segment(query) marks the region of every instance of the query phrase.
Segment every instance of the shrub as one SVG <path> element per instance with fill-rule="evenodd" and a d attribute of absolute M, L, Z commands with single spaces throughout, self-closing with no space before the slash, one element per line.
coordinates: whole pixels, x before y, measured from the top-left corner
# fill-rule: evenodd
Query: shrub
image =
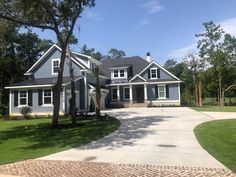
<path fill-rule="evenodd" d="M 30 112 L 31 114 L 32 110 L 29 106 L 25 106 L 21 108 L 20 107 L 20 112 L 23 116 L 24 118 L 28 119 L 30 116 Z"/>

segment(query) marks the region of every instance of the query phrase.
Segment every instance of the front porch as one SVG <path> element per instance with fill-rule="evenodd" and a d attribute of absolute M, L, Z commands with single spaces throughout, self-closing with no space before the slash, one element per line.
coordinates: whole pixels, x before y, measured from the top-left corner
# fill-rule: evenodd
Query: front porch
<path fill-rule="evenodd" d="M 139 84 L 135 85 L 128 85 L 111 87 L 110 92 L 110 103 L 111 107 L 147 107 L 148 105 L 147 86 L 147 84 Z"/>

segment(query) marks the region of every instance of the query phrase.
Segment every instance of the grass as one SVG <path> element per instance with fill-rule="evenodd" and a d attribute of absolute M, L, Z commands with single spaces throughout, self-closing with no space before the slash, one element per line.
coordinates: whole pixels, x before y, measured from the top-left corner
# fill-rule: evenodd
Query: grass
<path fill-rule="evenodd" d="M 207 122 L 201 124 L 197 126 L 194 130 L 194 132 L 198 140 L 202 147 L 208 151 L 209 153 L 226 166 L 233 171 L 236 172 L 236 119 L 230 119 L 228 120 L 219 120 Z"/>
<path fill-rule="evenodd" d="M 236 112 L 236 106 L 221 106 L 223 107 L 219 106 L 204 106 L 202 107 L 193 107 L 191 108 L 197 111 L 206 112 Z"/>
<path fill-rule="evenodd" d="M 106 121 L 84 120 L 80 120 L 79 123 L 80 126 L 72 127 L 68 125 L 70 125 L 68 119 L 62 119 L 59 121 L 68 126 L 52 129 L 50 127 L 51 119 L 35 119 L 33 120 L 12 120 L 6 121 L 0 120 L 0 164 L 2 164 L 14 162 L 34 158 L 36 158 L 47 155 L 64 150 L 82 145 L 98 139 L 107 135 L 117 129 L 120 125 L 120 121 L 116 119 L 111 119 Z"/>

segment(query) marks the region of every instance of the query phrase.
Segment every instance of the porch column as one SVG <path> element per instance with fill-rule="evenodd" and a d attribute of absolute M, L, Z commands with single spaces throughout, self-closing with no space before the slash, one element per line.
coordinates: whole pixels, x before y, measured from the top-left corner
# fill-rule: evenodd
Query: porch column
<path fill-rule="evenodd" d="M 144 103 L 147 103 L 147 84 L 144 84 Z"/>
<path fill-rule="evenodd" d="M 133 102 L 133 98 L 132 89 L 132 85 L 130 85 L 129 88 L 130 102 L 131 105 Z"/>
<path fill-rule="evenodd" d="M 117 101 L 120 101 L 120 86 L 117 86 Z"/>

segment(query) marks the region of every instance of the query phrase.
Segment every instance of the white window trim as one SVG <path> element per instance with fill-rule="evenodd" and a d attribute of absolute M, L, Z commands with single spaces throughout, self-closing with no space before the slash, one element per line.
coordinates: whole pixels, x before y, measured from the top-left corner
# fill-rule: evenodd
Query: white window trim
<path fill-rule="evenodd" d="M 116 93 L 117 92 L 117 88 L 112 88 L 111 89 L 111 98 L 113 101 L 117 101 L 118 100 L 118 96 L 117 94 L 117 99 L 113 99 L 113 95 L 114 91 L 112 90 L 116 89 Z"/>
<path fill-rule="evenodd" d="M 129 100 L 130 98 L 130 88 L 128 87 L 123 87 L 123 100 Z M 129 91 L 129 98 L 125 98 L 125 89 L 128 89 Z"/>
<path fill-rule="evenodd" d="M 52 59 L 51 62 L 51 69 L 52 75 L 58 75 L 58 73 L 55 73 L 54 70 L 54 61 L 58 61 L 59 63 L 59 69 L 60 67 L 60 59 Z"/>
<path fill-rule="evenodd" d="M 28 90 L 19 90 L 18 95 L 18 107 L 28 106 Z M 26 91 L 26 104 L 22 105 L 21 103 L 20 105 L 20 97 L 21 99 L 20 94 L 21 91 Z M 25 97 L 24 96 L 24 98 L 25 98 Z"/>
<path fill-rule="evenodd" d="M 126 79 L 127 77 L 127 69 L 123 68 L 121 69 L 116 69 L 112 70 L 112 79 Z M 124 75 L 125 76 L 121 77 L 121 72 L 119 71 L 124 70 Z M 114 71 L 118 71 L 118 77 L 117 77 L 113 76 L 116 74 L 115 73 Z"/>
<path fill-rule="evenodd" d="M 53 93 L 52 89 L 43 89 L 42 96 L 42 104 L 43 102 L 42 106 L 53 106 Z M 51 104 L 45 104 L 44 101 L 44 96 L 45 98 L 44 94 L 45 90 L 51 90 Z M 47 97 L 49 97 L 48 95 Z"/>
<path fill-rule="evenodd" d="M 156 68 L 150 68 L 150 79 L 158 79 L 158 73 L 157 75 L 158 71 L 157 73 L 158 68 L 154 67 Z M 152 77 L 152 70 L 155 70 L 156 72 L 156 77 Z"/>
<path fill-rule="evenodd" d="M 158 99 L 166 99 L 166 85 L 158 85 Z M 164 97 L 160 97 L 160 87 L 164 87 L 164 94 L 165 96 Z"/>

